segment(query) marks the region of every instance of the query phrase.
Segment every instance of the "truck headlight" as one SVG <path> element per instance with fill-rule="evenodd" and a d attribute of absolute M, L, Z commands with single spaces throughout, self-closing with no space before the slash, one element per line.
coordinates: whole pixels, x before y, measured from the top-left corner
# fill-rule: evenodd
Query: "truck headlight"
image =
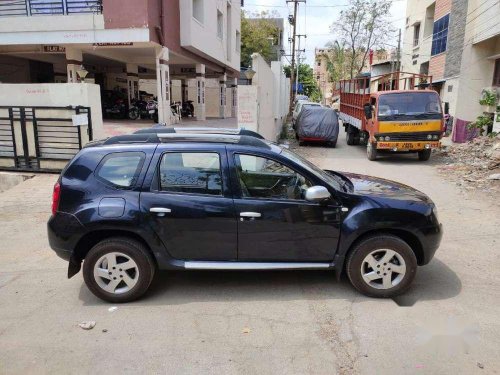
<path fill-rule="evenodd" d="M 434 137 L 430 134 L 428 136 L 427 134 L 427 139 L 430 140 Z"/>
<path fill-rule="evenodd" d="M 385 141 L 390 141 L 390 137 L 388 136 L 386 136 L 385 139 Z"/>
<path fill-rule="evenodd" d="M 439 135 L 434 135 L 433 138 L 434 140 L 438 140 L 439 139 Z"/>

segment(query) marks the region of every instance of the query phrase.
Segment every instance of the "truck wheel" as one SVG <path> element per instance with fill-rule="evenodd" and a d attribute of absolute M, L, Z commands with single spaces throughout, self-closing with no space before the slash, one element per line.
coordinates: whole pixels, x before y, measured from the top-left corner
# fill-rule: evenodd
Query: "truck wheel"
<path fill-rule="evenodd" d="M 354 145 L 355 141 L 355 134 L 352 132 L 348 131 L 347 134 L 346 138 L 347 140 L 347 145 Z"/>
<path fill-rule="evenodd" d="M 432 150 L 430 149 L 426 149 L 418 152 L 418 157 L 420 161 L 425 161 L 429 160 L 429 159 L 431 155 Z"/>
<path fill-rule="evenodd" d="M 348 277 L 354 287 L 363 294 L 371 297 L 382 298 L 390 298 L 399 295 L 409 288 L 416 274 L 417 268 L 417 259 L 411 247 L 404 241 L 396 236 L 388 235 L 376 235 L 367 238 L 357 245 L 348 256 L 346 264 L 346 269 Z"/>
<path fill-rule="evenodd" d="M 91 249 L 85 258 L 83 266 L 83 274 L 85 283 L 91 292 L 98 297 L 108 302 L 117 303 L 129 302 L 137 299 L 143 295 L 147 290 L 152 282 L 155 270 L 155 264 L 148 250 L 140 243 L 131 239 L 122 237 L 118 237 L 101 241 Z"/>
<path fill-rule="evenodd" d="M 377 153 L 376 144 L 374 143 L 368 142 L 367 147 L 367 158 L 371 161 L 375 161 L 377 158 Z"/>

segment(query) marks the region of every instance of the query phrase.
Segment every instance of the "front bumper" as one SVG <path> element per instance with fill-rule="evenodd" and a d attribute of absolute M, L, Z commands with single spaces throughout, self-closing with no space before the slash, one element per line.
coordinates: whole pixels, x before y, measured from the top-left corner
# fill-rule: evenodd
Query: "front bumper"
<path fill-rule="evenodd" d="M 417 151 L 427 149 L 433 149 L 441 147 L 441 142 L 437 141 L 416 141 L 412 142 L 400 141 L 391 142 L 381 141 L 376 143 L 376 149 L 399 151 Z"/>
<path fill-rule="evenodd" d="M 436 226 L 435 225 L 425 228 L 421 230 L 421 241 L 423 253 L 421 258 L 418 264 L 420 266 L 428 264 L 431 261 L 440 245 L 443 235 L 443 229 L 442 224 Z"/>

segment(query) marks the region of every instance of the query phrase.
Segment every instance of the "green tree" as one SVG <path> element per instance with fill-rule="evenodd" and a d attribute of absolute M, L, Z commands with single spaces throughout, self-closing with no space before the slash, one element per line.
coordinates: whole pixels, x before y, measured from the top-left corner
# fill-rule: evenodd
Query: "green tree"
<path fill-rule="evenodd" d="M 349 7 L 341 11 L 338 19 L 331 27 L 332 32 L 338 35 L 338 40 L 341 45 L 346 46 L 344 50 L 350 78 L 352 78 L 360 73 L 366 65 L 368 55 L 370 50 L 383 45 L 390 39 L 394 31 L 390 25 L 389 19 L 392 0 L 350 0 Z"/>
<path fill-rule="evenodd" d="M 316 102 L 320 102 L 322 98 L 321 92 L 314 77 L 313 69 L 310 65 L 306 64 L 299 64 L 299 71 L 298 82 L 303 85 L 303 94 L 308 96 L 310 100 Z M 288 66 L 284 66 L 284 72 L 287 78 L 291 78 L 291 69 L 290 65 L 286 65 Z"/>
<path fill-rule="evenodd" d="M 279 36 L 279 28 L 270 18 L 276 17 L 276 14 L 271 12 L 251 13 L 242 11 L 241 18 L 241 66 L 250 67 L 252 62 L 251 55 L 254 53 L 259 53 L 268 63 L 273 58 L 275 53 L 273 46 L 277 44 Z"/>

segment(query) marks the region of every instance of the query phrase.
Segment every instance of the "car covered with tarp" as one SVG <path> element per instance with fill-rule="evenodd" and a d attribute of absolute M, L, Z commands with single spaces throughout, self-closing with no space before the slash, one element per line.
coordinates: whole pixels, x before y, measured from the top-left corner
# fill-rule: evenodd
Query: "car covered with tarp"
<path fill-rule="evenodd" d="M 296 136 L 300 144 L 307 142 L 318 142 L 325 143 L 331 147 L 335 147 L 338 138 L 339 130 L 339 125 L 337 113 L 333 109 L 324 107 L 313 106 L 303 107 L 297 119 L 295 128 L 296 132 Z"/>

